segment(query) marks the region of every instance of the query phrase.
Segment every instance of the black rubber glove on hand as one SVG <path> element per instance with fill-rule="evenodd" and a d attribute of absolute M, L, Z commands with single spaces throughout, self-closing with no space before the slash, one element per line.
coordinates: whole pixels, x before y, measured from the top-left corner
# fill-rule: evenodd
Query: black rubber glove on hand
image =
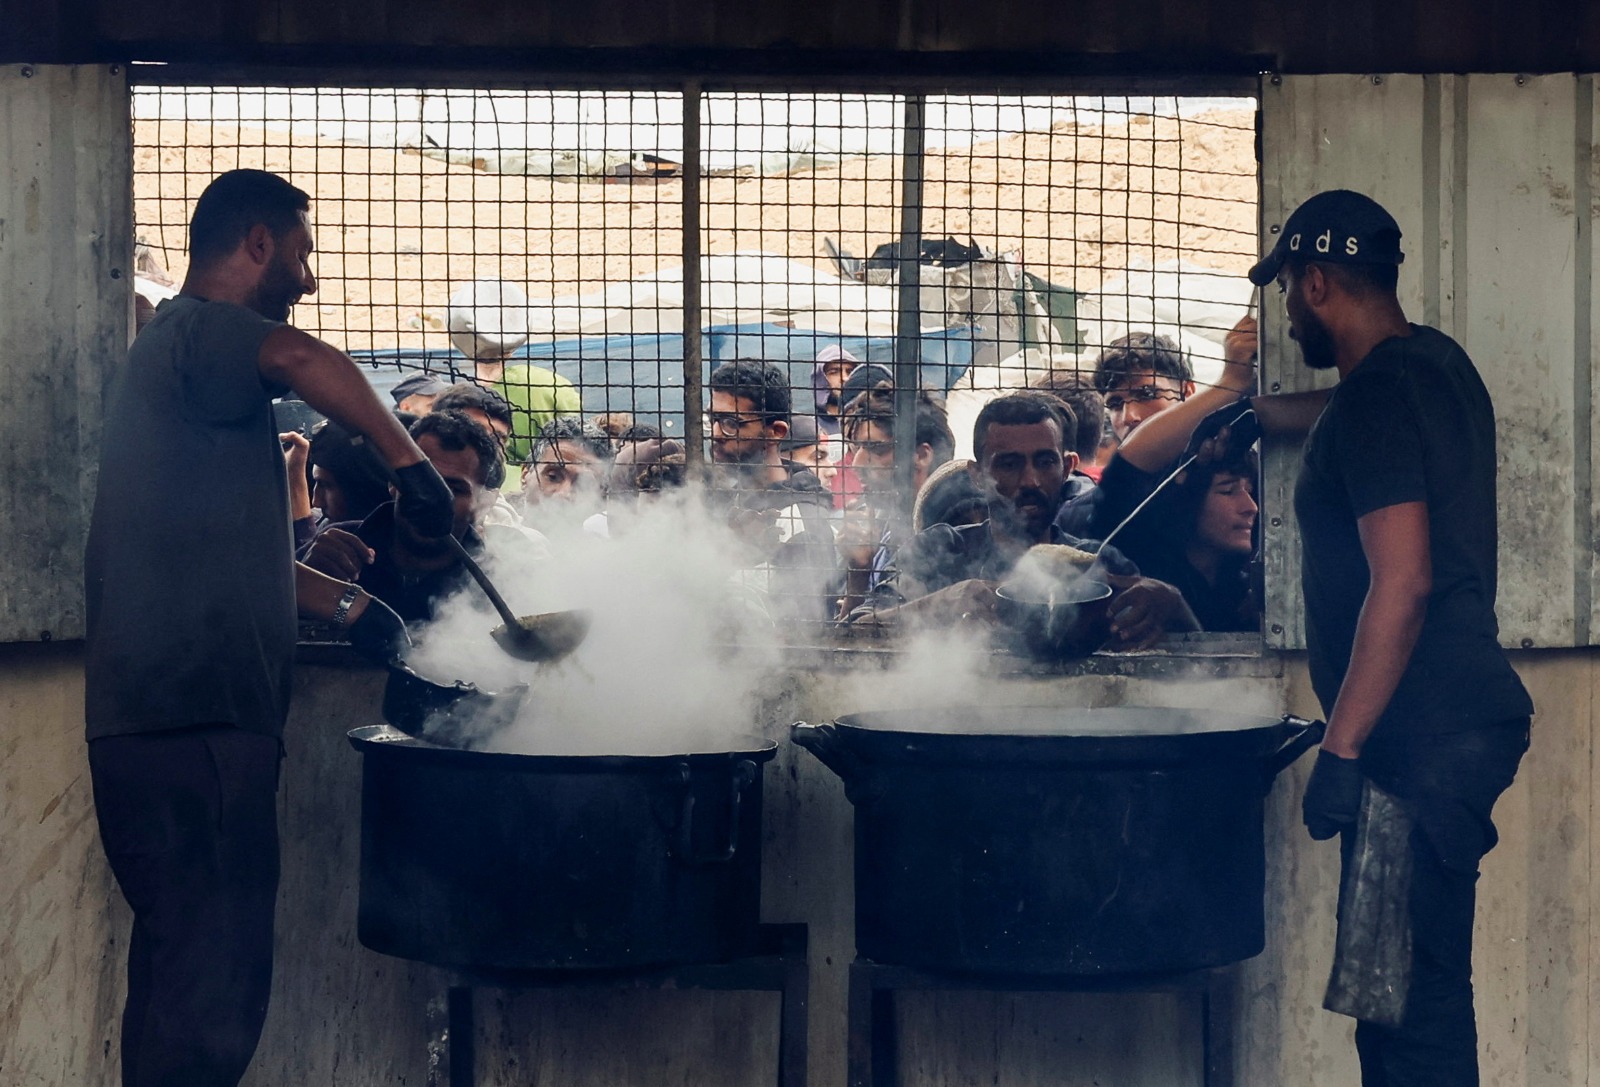
<path fill-rule="evenodd" d="M 1360 808 L 1364 780 L 1358 760 L 1344 758 L 1320 749 L 1304 794 L 1302 805 L 1303 822 L 1313 840 L 1325 840 L 1356 824 Z"/>
<path fill-rule="evenodd" d="M 454 527 L 454 495 L 430 460 L 423 460 L 417 463 L 393 470 L 398 492 L 396 512 L 420 537 L 437 539 L 449 535 Z"/>
<path fill-rule="evenodd" d="M 1259 421 L 1246 398 L 1210 412 L 1200 421 L 1190 439 L 1184 455 L 1196 455 L 1204 444 L 1217 438 L 1222 431 L 1227 430 L 1226 440 L 1213 453 L 1213 459 L 1230 461 L 1245 453 L 1262 435 Z"/>
<path fill-rule="evenodd" d="M 344 634 L 354 649 L 368 659 L 379 664 L 388 664 L 400 658 L 404 650 L 412 646 L 405 623 L 389 606 L 375 597 L 369 597 L 366 607 L 358 618 L 345 628 Z"/>

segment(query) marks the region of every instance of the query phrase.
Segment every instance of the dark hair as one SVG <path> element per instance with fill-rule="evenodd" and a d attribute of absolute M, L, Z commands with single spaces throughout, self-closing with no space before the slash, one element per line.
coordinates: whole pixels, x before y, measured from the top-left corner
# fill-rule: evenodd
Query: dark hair
<path fill-rule="evenodd" d="M 1036 390 L 1020 390 L 994 399 L 983 407 L 975 420 L 973 436 L 974 459 L 982 466 L 987 430 L 994 425 L 1028 425 L 1054 420 L 1059 427 L 1064 452 L 1068 442 L 1076 439 L 1077 421 L 1069 407 L 1054 395 Z"/>
<path fill-rule="evenodd" d="M 635 422 L 623 429 L 617 436 L 615 440 L 619 447 L 623 444 L 662 438 L 662 433 L 659 428 L 647 423 L 639 423 Z"/>
<path fill-rule="evenodd" d="M 720 365 L 710 374 L 708 390 L 751 400 L 766 421 L 787 421 L 791 410 L 791 393 L 787 377 L 782 369 L 772 363 L 750 359 L 735 359 Z"/>
<path fill-rule="evenodd" d="M 319 425 L 311 434 L 307 462 L 308 470 L 320 468 L 332 475 L 345 497 L 350 519 L 363 520 L 377 507 L 390 500 L 390 476 L 384 464 L 370 445 L 335 422 L 328 420 Z"/>
<path fill-rule="evenodd" d="M 527 460 L 531 463 L 539 462 L 547 452 L 560 443 L 567 442 L 577 445 L 603 461 L 610 461 L 612 454 L 611 440 L 603 429 L 576 416 L 559 416 L 546 424 L 531 444 Z"/>
<path fill-rule="evenodd" d="M 915 406 L 915 445 L 927 444 L 934 454 L 930 468 L 949 462 L 954 456 L 954 438 L 943 407 L 924 394 L 918 393 Z M 893 387 L 885 382 L 853 399 L 841 415 L 841 425 L 847 440 L 858 424 L 873 423 L 879 426 L 892 438 L 895 432 L 895 408 Z"/>
<path fill-rule="evenodd" d="M 470 449 L 477 454 L 479 462 L 479 484 L 490 489 L 498 489 L 505 480 L 505 468 L 502 460 L 500 443 L 488 430 L 460 411 L 446 410 L 432 412 L 421 417 L 410 429 L 411 438 L 418 440 L 425 435 L 433 435 L 445 450 L 452 452 Z"/>
<path fill-rule="evenodd" d="M 1212 485 L 1218 476 L 1230 475 L 1248 479 L 1254 487 L 1259 487 L 1259 461 L 1254 450 L 1250 448 L 1225 460 L 1203 465 L 1197 463 L 1186 470 L 1184 478 L 1176 487 L 1171 507 L 1172 528 L 1179 540 L 1186 543 L 1193 537 L 1197 523 Z"/>
<path fill-rule="evenodd" d="M 452 385 L 437 396 L 432 405 L 432 411 L 451 410 L 478 410 L 486 414 L 489 418 L 511 428 L 513 421 L 512 408 L 508 401 L 495 391 L 470 382 L 463 382 Z"/>
<path fill-rule="evenodd" d="M 1103 397 L 1094 386 L 1093 380 L 1075 370 L 1050 370 L 1032 383 L 1032 388 L 1054 395 L 1068 406 L 1076 420 L 1076 435 L 1071 444 L 1082 460 L 1092 460 L 1101 444 L 1107 414 Z"/>
<path fill-rule="evenodd" d="M 977 512 L 987 517 L 987 500 L 963 462 L 961 466 L 951 465 L 943 471 L 931 473 L 919 494 L 913 507 L 914 530 L 919 531 L 933 525 L 965 523 L 957 520 Z"/>
<path fill-rule="evenodd" d="M 1188 359 L 1176 343 L 1167 337 L 1149 332 L 1135 331 L 1112 340 L 1100 355 L 1095 364 L 1094 385 L 1099 392 L 1105 393 L 1131 373 L 1149 371 L 1182 383 L 1194 381 L 1193 371 Z"/>
<path fill-rule="evenodd" d="M 1303 275 L 1306 268 L 1313 264 L 1322 270 L 1325 276 L 1336 281 L 1346 293 L 1359 297 L 1370 295 L 1393 295 L 1398 288 L 1399 265 L 1381 263 L 1365 264 L 1305 260 L 1298 257 L 1284 261 L 1296 277 Z"/>
<path fill-rule="evenodd" d="M 864 392 L 886 384 L 892 389 L 894 382 L 894 374 L 890 368 L 879 363 L 861 362 L 856 365 L 843 383 L 839 395 L 841 409 Z"/>
<path fill-rule="evenodd" d="M 266 225 L 276 240 L 300 223 L 300 213 L 309 211 L 310 199 L 308 194 L 277 175 L 262 170 L 238 169 L 221 174 L 209 184 L 198 199 L 189 227 L 189 250 L 191 265 L 202 266 L 228 256 L 256 225 Z"/>

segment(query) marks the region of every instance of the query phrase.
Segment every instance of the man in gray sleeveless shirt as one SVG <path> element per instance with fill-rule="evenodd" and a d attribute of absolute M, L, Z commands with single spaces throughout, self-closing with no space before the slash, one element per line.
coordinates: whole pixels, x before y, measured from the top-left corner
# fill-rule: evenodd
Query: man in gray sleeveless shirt
<path fill-rule="evenodd" d="M 273 174 L 241 169 L 219 176 L 199 198 L 190 227 L 190 267 L 181 294 L 164 302 L 133 344 L 111 394 L 86 561 L 87 633 L 86 710 L 89 757 L 102 845 L 134 916 L 121 1044 L 124 1087 L 235 1085 L 242 1078 L 259 1038 L 270 988 L 278 851 L 275 798 L 298 612 L 344 624 L 352 641 L 385 657 L 405 633 L 394 613 L 359 589 L 294 564 L 284 461 L 271 415 L 271 399 L 292 388 L 311 405 L 367 440 L 396 474 L 401 511 L 423 536 L 443 536 L 452 524 L 452 493 L 344 353 L 286 324 L 293 303 L 315 290 L 308 195 Z"/>

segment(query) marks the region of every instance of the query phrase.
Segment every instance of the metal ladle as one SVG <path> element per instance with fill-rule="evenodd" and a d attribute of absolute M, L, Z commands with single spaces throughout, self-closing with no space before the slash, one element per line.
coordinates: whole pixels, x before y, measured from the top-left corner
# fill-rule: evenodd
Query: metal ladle
<path fill-rule="evenodd" d="M 587 611 L 574 610 L 519 617 L 512 611 L 482 569 L 454 535 L 448 535 L 448 540 L 456 555 L 488 598 L 502 619 L 504 624 L 493 629 L 491 635 L 503 651 L 517 659 L 530 662 L 549 662 L 565 657 L 584 641 L 590 626 L 590 615 Z"/>

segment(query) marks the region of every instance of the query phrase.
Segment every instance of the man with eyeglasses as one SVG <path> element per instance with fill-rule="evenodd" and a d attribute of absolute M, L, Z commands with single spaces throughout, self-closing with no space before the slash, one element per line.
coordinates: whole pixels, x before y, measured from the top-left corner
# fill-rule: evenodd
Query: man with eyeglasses
<path fill-rule="evenodd" d="M 1186 400 L 1196 392 L 1193 370 L 1181 349 L 1170 338 L 1149 332 L 1135 331 L 1113 340 L 1097 360 L 1094 377 L 1095 385 L 1102 395 L 1118 442 L 1125 441 L 1145 420 Z"/>
<path fill-rule="evenodd" d="M 895 481 L 895 444 L 896 422 L 893 386 L 883 383 L 853 399 L 844 410 L 841 426 L 849 448 L 847 461 L 862 483 L 862 495 L 846 512 L 835 539 L 844 577 L 836 613 L 841 620 L 863 604 L 888 573 L 894 551 L 910 538 L 912 505 L 931 472 L 954 457 L 954 439 L 942 406 L 925 395 L 918 395 L 913 417 L 915 440 L 910 494 L 900 492 Z"/>
<path fill-rule="evenodd" d="M 781 445 L 790 428 L 791 390 L 785 372 L 773 363 L 740 358 L 718 366 L 710 375 L 708 424 L 715 491 L 730 505 L 729 523 L 750 548 L 753 566 L 770 570 L 769 599 L 779 614 L 824 619 L 823 601 L 833 565 L 833 538 L 828 516 L 833 500 L 813 471 L 783 459 Z"/>
<path fill-rule="evenodd" d="M 1188 360 L 1170 339 L 1149 333 L 1131 333 L 1114 341 L 1098 362 L 1094 382 L 1101 391 L 1120 445 L 1106 466 L 1097 487 L 1070 498 L 1057 516 L 1057 528 L 1068 534 L 1100 539 L 1114 530 L 1174 470 L 1201 421 L 1256 391 L 1256 321 L 1245 315 L 1227 335 L 1224 346 L 1224 365 L 1217 382 L 1197 389 Z M 1140 567 L 1159 567 L 1156 558 L 1176 543 L 1182 545 L 1176 522 L 1186 519 L 1175 510 L 1176 493 L 1170 489 L 1156 499 L 1117 535 L 1118 548 Z"/>

